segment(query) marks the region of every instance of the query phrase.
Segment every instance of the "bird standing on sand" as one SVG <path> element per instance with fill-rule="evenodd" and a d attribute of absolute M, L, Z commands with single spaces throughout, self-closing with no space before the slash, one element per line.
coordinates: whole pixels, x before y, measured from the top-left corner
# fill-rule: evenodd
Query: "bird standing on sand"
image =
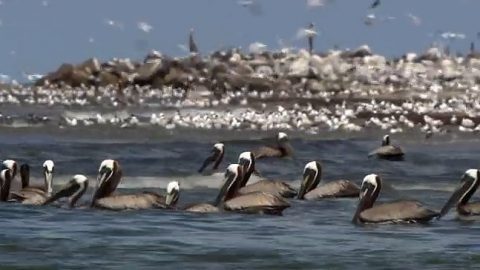
<path fill-rule="evenodd" d="M 314 29 L 314 24 L 312 23 L 310 23 L 308 27 L 305 31 L 307 37 L 308 43 L 308 50 L 311 55 L 313 51 L 313 40 L 317 33 Z"/>
<path fill-rule="evenodd" d="M 198 48 L 194 40 L 193 34 L 194 30 L 193 28 L 190 29 L 189 40 L 189 49 L 190 53 L 195 54 L 199 53 L 198 52 Z"/>

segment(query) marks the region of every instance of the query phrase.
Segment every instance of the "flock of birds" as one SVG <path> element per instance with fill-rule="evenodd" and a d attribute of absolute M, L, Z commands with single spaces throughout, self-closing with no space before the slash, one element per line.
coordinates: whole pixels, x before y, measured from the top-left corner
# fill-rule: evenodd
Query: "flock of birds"
<path fill-rule="evenodd" d="M 321 200 L 325 198 L 356 197 L 360 199 L 352 220 L 354 224 L 373 223 L 423 223 L 443 216 L 455 205 L 460 216 L 480 216 L 480 203 L 469 203 L 470 199 L 479 186 L 480 171 L 476 169 L 468 169 L 463 176 L 460 185 L 454 192 L 442 209 L 438 211 L 427 208 L 417 201 L 399 201 L 377 204 L 375 202 L 382 188 L 382 179 L 377 174 L 370 174 L 364 177 L 361 187 L 348 180 L 339 180 L 320 185 L 322 177 L 322 165 L 316 161 L 308 162 L 305 166 L 300 188 L 297 190 L 287 183 L 263 178 L 255 183 L 247 184 L 253 175 L 260 175 L 255 166 L 257 161 L 266 158 L 280 158 L 292 156 L 293 150 L 286 133 L 280 132 L 276 138 L 276 146 L 263 146 L 252 151 L 240 153 L 237 164 L 230 164 L 226 169 L 223 183 L 216 198 L 211 202 L 200 203 L 181 207 L 177 206 L 180 196 L 180 184 L 176 181 L 169 182 L 165 194 L 160 194 L 153 192 L 145 192 L 133 194 L 115 194 L 116 189 L 122 179 L 122 168 L 117 160 L 108 159 L 101 162 L 98 172 L 96 187 L 88 207 L 115 211 L 154 208 L 201 213 L 236 212 L 240 213 L 281 215 L 284 210 L 291 206 L 287 198 L 295 198 L 299 200 Z M 35 187 L 29 183 L 30 170 L 28 164 L 21 165 L 19 171 L 22 185 L 18 191 L 11 191 L 10 187 L 17 174 L 17 163 L 13 160 L 5 160 L 0 175 L 0 202 L 15 202 L 30 205 L 46 205 L 54 203 L 61 206 L 65 197 L 69 208 L 77 207 L 78 201 L 87 190 L 89 183 L 88 177 L 80 174 L 76 175 L 58 190 L 53 190 L 54 163 L 50 159 L 43 163 L 44 185 Z M 391 145 L 389 135 L 384 135 L 381 146 L 368 154 L 378 158 L 392 160 L 403 160 L 404 153 L 400 147 Z M 219 142 L 214 145 L 209 156 L 205 160 L 197 172 L 205 173 L 210 165 L 212 173 L 218 170 L 225 153 L 225 145 Z"/>

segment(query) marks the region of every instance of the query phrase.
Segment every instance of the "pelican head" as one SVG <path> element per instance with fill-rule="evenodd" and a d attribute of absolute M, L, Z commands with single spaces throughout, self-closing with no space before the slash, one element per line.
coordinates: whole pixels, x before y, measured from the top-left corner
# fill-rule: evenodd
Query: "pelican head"
<path fill-rule="evenodd" d="M 245 186 L 249 179 L 251 175 L 255 170 L 255 157 L 253 153 L 251 152 L 244 152 L 240 154 L 238 159 L 238 163 L 241 167 L 242 171 L 244 174 L 242 181 L 239 187 L 241 187 Z"/>
<path fill-rule="evenodd" d="M 177 202 L 179 198 L 180 187 L 179 182 L 175 181 L 171 181 L 173 182 L 169 182 L 167 186 L 167 191 L 165 204 L 169 207 L 170 207 L 174 206 Z"/>
<path fill-rule="evenodd" d="M 233 197 L 238 188 L 238 182 L 242 177 L 242 167 L 238 164 L 230 164 L 227 168 L 225 174 L 225 179 L 215 202 L 215 206 L 217 206 L 224 201 L 229 199 Z"/>
<path fill-rule="evenodd" d="M 71 180 L 64 185 L 59 191 L 55 193 L 44 202 L 44 206 L 45 205 L 49 204 L 61 198 L 69 198 L 69 206 L 73 208 L 78 200 L 86 191 L 88 187 L 88 179 L 86 176 L 79 174 L 73 176 Z"/>
<path fill-rule="evenodd" d="M 47 194 L 50 196 L 53 190 L 52 186 L 54 167 L 54 162 L 51 160 L 46 160 L 43 164 L 44 179 L 46 187 L 47 187 Z"/>
<path fill-rule="evenodd" d="M 439 218 L 447 214 L 450 209 L 456 204 L 458 206 L 467 204 L 470 199 L 474 193 L 478 188 L 479 184 L 480 172 L 478 169 L 468 169 L 463 175 L 461 179 L 460 184 L 451 196 L 440 212 L 440 216 Z"/>
<path fill-rule="evenodd" d="M 304 199 L 305 194 L 309 192 L 317 187 L 321 179 L 322 170 L 321 165 L 319 162 L 315 161 L 310 161 L 312 162 L 307 163 L 304 169 L 303 175 L 303 179 L 298 195 L 297 199 Z"/>
<path fill-rule="evenodd" d="M 292 156 L 294 152 L 293 148 L 290 143 L 289 140 L 289 138 L 287 134 L 283 132 L 279 132 L 277 135 L 277 142 L 278 146 L 282 152 L 282 155 L 285 156 Z"/>
<path fill-rule="evenodd" d="M 383 139 L 382 140 L 382 146 L 385 146 L 390 145 L 390 139 L 389 135 L 384 135 Z"/>
<path fill-rule="evenodd" d="M 105 182 L 109 180 L 113 174 L 115 167 L 116 161 L 111 159 L 105 159 L 101 164 L 98 171 L 97 182 L 98 185 L 100 186 Z"/>
<path fill-rule="evenodd" d="M 17 173 L 17 165 L 16 161 L 9 159 L 3 161 L 3 167 L 10 170 L 11 171 L 11 175 L 12 179 L 15 178 L 15 177 Z"/>
<path fill-rule="evenodd" d="M 381 182 L 381 178 L 376 174 L 370 174 L 365 176 L 363 180 L 359 197 L 359 202 L 355 213 L 352 220 L 353 223 L 358 223 L 360 214 L 364 210 L 372 207 L 377 198 L 381 188 L 382 183 Z"/>
<path fill-rule="evenodd" d="M 105 159 L 101 164 L 98 170 L 97 181 L 97 188 L 93 196 L 91 206 L 94 206 L 95 202 L 97 199 L 109 196 L 113 193 L 120 182 L 122 176 L 122 172 L 118 161 L 110 159 Z"/>
<path fill-rule="evenodd" d="M 204 161 L 201 167 L 197 172 L 202 173 L 204 169 L 212 163 L 214 162 L 214 166 L 211 169 L 216 170 L 220 164 L 223 159 L 225 147 L 224 144 L 219 142 L 219 143 L 214 144 L 213 148 L 211 149 L 210 156 L 207 157 Z"/>
<path fill-rule="evenodd" d="M 277 135 L 277 141 L 281 142 L 284 141 L 288 141 L 288 136 L 287 134 L 283 132 L 279 132 Z"/>

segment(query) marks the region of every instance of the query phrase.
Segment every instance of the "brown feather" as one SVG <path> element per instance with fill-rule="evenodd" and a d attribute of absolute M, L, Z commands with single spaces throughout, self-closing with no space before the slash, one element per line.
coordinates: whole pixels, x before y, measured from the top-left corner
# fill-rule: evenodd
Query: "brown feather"
<path fill-rule="evenodd" d="M 166 208 L 165 201 L 165 197 L 162 196 L 155 193 L 149 193 L 145 193 L 126 195 L 114 195 L 98 199 L 94 203 L 94 207 L 112 210 L 118 210 L 116 211 L 131 209 L 137 209 L 160 208 Z"/>
<path fill-rule="evenodd" d="M 458 209 L 458 213 L 461 215 L 480 215 L 480 202 L 472 202 L 474 203 L 470 203 L 463 205 L 459 205 Z"/>
<path fill-rule="evenodd" d="M 263 146 L 258 148 L 253 151 L 252 152 L 257 160 L 258 159 L 269 157 L 282 157 L 283 155 L 282 151 L 278 148 L 271 147 L 267 146 Z"/>
<path fill-rule="evenodd" d="M 360 188 L 355 184 L 347 180 L 339 180 L 337 181 L 329 182 L 314 189 L 306 194 L 305 197 L 306 200 L 318 200 L 323 198 L 336 197 L 359 197 Z"/>
<path fill-rule="evenodd" d="M 278 196 L 262 192 L 256 192 L 254 193 L 250 193 L 245 195 L 241 195 L 229 200 L 224 203 L 224 209 L 228 211 L 232 211 L 248 213 L 256 213 L 277 214 L 281 214 L 284 209 L 290 207 L 290 204 L 284 199 Z"/>
<path fill-rule="evenodd" d="M 360 213 L 360 218 L 363 222 L 370 223 L 397 222 L 426 222 L 439 215 L 437 211 L 432 210 L 425 207 L 418 201 L 398 201 L 396 202 L 386 203 L 373 206 L 373 207 L 365 210 Z"/>
<path fill-rule="evenodd" d="M 220 211 L 219 208 L 207 203 L 200 203 L 202 204 L 197 204 L 186 208 L 185 211 L 189 212 L 206 213 L 215 213 Z"/>
<path fill-rule="evenodd" d="M 255 192 L 263 192 L 286 198 L 291 198 L 295 196 L 297 192 L 288 184 L 284 182 L 269 180 L 262 180 L 255 183 L 246 186 L 241 188 L 238 192 L 239 195 Z"/>

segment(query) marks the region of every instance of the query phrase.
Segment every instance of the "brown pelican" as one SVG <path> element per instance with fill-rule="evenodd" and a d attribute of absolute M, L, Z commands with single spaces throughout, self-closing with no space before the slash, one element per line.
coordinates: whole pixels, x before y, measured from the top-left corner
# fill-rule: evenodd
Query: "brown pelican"
<path fill-rule="evenodd" d="M 20 173 L 22 185 L 22 190 L 15 192 L 11 192 L 11 198 L 24 204 L 29 204 L 38 205 L 42 204 L 46 199 L 50 197 L 53 191 L 52 184 L 53 179 L 54 163 L 50 160 L 46 160 L 43 164 L 44 186 L 33 186 L 29 184 L 30 168 L 28 164 L 22 164 L 20 167 Z"/>
<path fill-rule="evenodd" d="M 211 155 L 205 159 L 201 167 L 197 172 L 202 173 L 208 165 L 209 166 L 212 162 L 213 164 L 212 171 L 213 169 L 213 171 L 218 169 L 218 167 L 222 161 L 224 156 L 224 148 L 225 148 L 223 143 L 216 143 L 211 151 Z"/>
<path fill-rule="evenodd" d="M 367 223 L 418 223 L 416 222 L 424 223 L 429 221 L 433 218 L 439 216 L 438 212 L 427 208 L 417 201 L 398 201 L 386 203 L 374 206 L 374 204 L 381 190 L 382 182 L 379 176 L 375 174 L 369 174 L 364 178 L 361 189 L 358 206 L 353 218 L 352 222 L 356 224 Z"/>
<path fill-rule="evenodd" d="M 112 195 L 121 180 L 122 175 L 122 171 L 118 161 L 107 159 L 102 162 L 99 168 L 99 171 L 97 179 L 97 188 L 92 198 L 91 207 L 112 210 L 142 209 L 153 208 L 167 208 L 171 206 L 166 204 L 166 197 L 165 197 L 153 192 L 145 192 L 136 194 L 120 195 Z M 173 198 L 168 200 L 174 202 Z"/>
<path fill-rule="evenodd" d="M 83 195 L 86 191 L 88 187 L 88 179 L 86 176 L 79 174 L 73 176 L 73 178 L 68 182 L 57 192 L 47 199 L 43 201 L 42 205 L 47 205 L 58 200 L 62 198 L 68 198 L 68 206 L 71 208 L 75 207 L 76 203 Z"/>
<path fill-rule="evenodd" d="M 0 201 L 6 202 L 8 200 L 9 196 L 10 188 L 13 177 L 12 176 L 12 171 L 9 169 L 3 169 L 0 173 Z"/>
<path fill-rule="evenodd" d="M 360 189 L 357 185 L 347 180 L 341 180 L 330 182 L 324 185 L 317 187 L 321 180 L 322 174 L 322 168 L 320 162 L 313 161 L 306 164 L 303 174 L 303 180 L 297 198 L 301 200 L 303 199 L 310 200 L 318 200 L 323 198 L 334 197 L 358 197 Z"/>
<path fill-rule="evenodd" d="M 287 134 L 283 132 L 279 132 L 276 138 L 277 142 L 277 146 L 273 147 L 267 146 L 263 146 L 253 151 L 253 155 L 254 154 L 256 159 L 259 159 L 269 157 L 281 157 L 292 156 L 293 154 L 293 147 L 290 145 L 289 140 Z"/>
<path fill-rule="evenodd" d="M 255 183 L 248 185 L 246 185 L 255 169 L 255 155 L 251 152 L 242 152 L 239 157 L 238 162 L 242 167 L 244 173 L 243 178 L 239 183 L 239 189 L 238 194 L 245 194 L 260 191 L 287 198 L 292 198 L 297 194 L 296 190 L 286 183 L 285 182 L 269 180 L 261 180 Z"/>
<path fill-rule="evenodd" d="M 255 192 L 243 195 L 237 195 L 239 181 L 241 181 L 243 177 L 242 167 L 237 164 L 232 164 L 227 167 L 225 174 L 225 180 L 214 203 L 214 204 L 203 203 L 186 208 L 185 210 L 191 212 L 217 212 L 221 210 L 245 213 L 281 214 L 283 210 L 289 207 L 289 203 L 279 196 L 262 192 Z"/>
<path fill-rule="evenodd" d="M 479 170 L 475 169 L 468 169 L 464 174 L 461 180 L 460 186 L 456 189 L 450 198 L 440 212 L 440 217 L 446 215 L 451 208 L 456 204 L 458 216 L 462 217 L 475 216 L 480 216 L 480 202 L 469 203 L 469 201 L 478 188 L 480 183 L 479 178 L 480 178 L 480 174 Z"/>
<path fill-rule="evenodd" d="M 390 160 L 402 160 L 404 156 L 404 153 L 400 147 L 392 145 L 390 145 L 390 139 L 389 135 L 385 135 L 383 138 L 381 147 L 380 147 L 373 151 L 369 153 L 369 157 L 376 155 L 378 158 Z"/>

